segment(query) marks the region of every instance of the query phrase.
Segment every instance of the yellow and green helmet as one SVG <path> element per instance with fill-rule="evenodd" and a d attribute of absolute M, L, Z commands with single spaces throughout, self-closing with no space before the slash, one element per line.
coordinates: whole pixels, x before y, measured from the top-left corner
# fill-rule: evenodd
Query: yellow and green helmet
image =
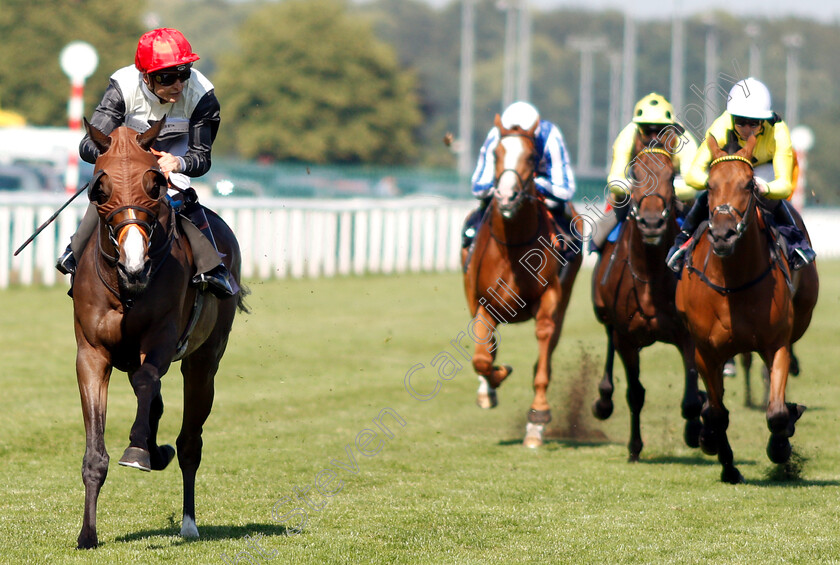
<path fill-rule="evenodd" d="M 666 98 L 659 94 L 655 93 L 650 93 L 638 101 L 634 109 L 633 122 L 640 124 L 674 124 L 674 111 L 672 105 Z"/>

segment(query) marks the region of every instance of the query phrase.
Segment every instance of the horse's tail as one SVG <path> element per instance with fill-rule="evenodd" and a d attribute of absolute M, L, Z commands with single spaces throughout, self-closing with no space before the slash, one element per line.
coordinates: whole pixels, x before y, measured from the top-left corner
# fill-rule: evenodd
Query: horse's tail
<path fill-rule="evenodd" d="M 236 296 L 237 304 L 237 309 L 241 312 L 247 314 L 251 313 L 251 308 L 246 304 L 245 297 L 251 294 L 251 290 L 243 283 L 240 282 L 239 285 L 240 288 Z"/>

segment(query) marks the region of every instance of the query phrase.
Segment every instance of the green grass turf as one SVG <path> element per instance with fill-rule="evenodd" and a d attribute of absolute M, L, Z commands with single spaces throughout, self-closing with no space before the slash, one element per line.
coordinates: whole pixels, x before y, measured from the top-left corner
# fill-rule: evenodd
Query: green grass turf
<path fill-rule="evenodd" d="M 517 369 L 499 391 L 500 407 L 486 412 L 474 406 L 476 380 L 468 363 L 427 402 L 416 401 L 404 388 L 405 373 L 419 362 L 425 366 L 411 380 L 418 391 L 432 391 L 431 362 L 470 322 L 458 274 L 441 274 L 252 282 L 251 314 L 238 317 L 217 381 L 215 406 L 204 430 L 204 454 L 197 485 L 198 542 L 180 539 L 182 482 L 176 462 L 163 472 L 144 473 L 118 466 L 136 406 L 126 375 L 115 371 L 111 381 L 106 442 L 113 459 L 99 502 L 98 530 L 101 547 L 91 551 L 74 550 L 82 516 L 83 492 L 80 471 L 85 439 L 75 376 L 71 302 L 62 289 L 16 288 L 0 291 L 2 367 L 0 419 L 0 563 L 225 563 L 265 563 L 594 563 L 840 563 L 840 446 L 837 441 L 840 392 L 836 347 L 840 314 L 840 262 L 821 262 L 821 296 L 810 330 L 796 348 L 804 371 L 788 383 L 788 399 L 809 406 L 792 441 L 802 469 L 798 480 L 778 481 L 764 451 L 768 435 L 763 411 L 744 408 L 744 376 L 726 380 L 732 446 L 746 485 L 720 484 L 718 460 L 683 445 L 680 411 L 682 368 L 676 348 L 659 344 L 642 351 L 642 379 L 648 394 L 641 422 L 645 446 L 640 464 L 626 463 L 629 421 L 622 364 L 616 363 L 615 414 L 604 423 L 589 415 L 603 363 L 605 337 L 590 308 L 590 271 L 581 272 L 553 364 L 551 439 L 538 451 L 521 447 L 536 349 L 532 323 L 501 327 L 500 361 Z M 174 443 L 183 406 L 178 367 L 162 380 L 166 410 L 160 426 L 160 441 Z M 387 416 L 382 421 L 395 437 L 380 435 L 367 445 L 380 451 L 364 457 L 355 440 L 386 407 L 406 421 L 403 428 Z M 338 492 L 327 498 L 315 492 L 315 481 Z M 332 464 L 350 465 L 346 448 L 355 456 L 356 474 Z M 760 382 L 755 368 L 753 397 L 758 400 Z M 297 497 L 307 490 L 314 509 Z M 302 534 L 293 535 L 306 509 Z"/>

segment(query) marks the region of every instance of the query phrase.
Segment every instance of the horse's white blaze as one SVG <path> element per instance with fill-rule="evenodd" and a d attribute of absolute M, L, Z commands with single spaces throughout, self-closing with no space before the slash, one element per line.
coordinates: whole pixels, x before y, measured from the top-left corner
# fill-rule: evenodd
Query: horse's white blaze
<path fill-rule="evenodd" d="M 190 516 L 184 515 L 182 522 L 182 526 L 180 534 L 181 537 L 190 538 L 199 538 L 199 533 L 196 525 L 194 520 Z"/>
<path fill-rule="evenodd" d="M 524 146 L 521 138 L 517 137 L 507 137 L 500 140 L 505 150 L 504 160 L 502 164 L 503 172 L 500 177 L 496 188 L 497 196 L 502 204 L 509 204 L 511 200 L 515 197 L 519 182 L 518 176 L 512 172 L 516 170 L 517 162 L 519 161 L 520 155 L 524 150 Z"/>
<path fill-rule="evenodd" d="M 125 228 L 125 235 L 121 244 L 123 264 L 127 272 L 132 273 L 136 273 L 141 272 L 145 264 L 145 239 L 143 231 L 137 225 L 130 225 Z"/>

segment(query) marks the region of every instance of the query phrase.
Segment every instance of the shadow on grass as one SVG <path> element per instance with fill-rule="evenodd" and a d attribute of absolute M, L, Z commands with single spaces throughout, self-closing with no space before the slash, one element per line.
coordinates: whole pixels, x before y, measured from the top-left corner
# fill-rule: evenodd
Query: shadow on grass
<path fill-rule="evenodd" d="M 746 485 L 753 486 L 779 488 L 798 488 L 815 487 L 840 486 L 840 481 L 834 480 L 813 480 L 798 478 L 781 479 L 771 478 L 763 479 L 747 479 Z"/>
<path fill-rule="evenodd" d="M 544 437 L 544 445 L 556 445 L 564 447 L 576 448 L 585 447 L 598 447 L 608 445 L 619 445 L 619 443 L 606 438 L 602 439 L 588 440 L 580 440 L 565 438 L 560 438 Z M 498 441 L 498 445 L 503 446 L 522 446 L 524 435 L 518 438 Z"/>
<path fill-rule="evenodd" d="M 674 465 L 709 466 L 713 465 L 716 466 L 720 465 L 715 456 L 704 456 L 698 453 L 698 455 L 691 456 L 675 455 L 662 455 L 646 458 L 643 454 L 638 462 L 640 464 L 665 465 Z M 738 460 L 737 465 L 755 465 L 757 462 L 750 460 Z"/>
<path fill-rule="evenodd" d="M 179 538 L 180 526 L 173 523 L 170 527 L 140 531 L 115 538 L 115 542 L 130 542 L 158 537 L 179 537 L 171 545 L 176 546 L 197 541 L 204 541 L 238 539 L 259 534 L 267 537 L 278 536 L 286 536 L 288 529 L 282 525 L 252 523 L 241 526 L 229 526 L 211 525 L 199 526 L 199 539 Z M 298 531 L 293 531 L 292 535 L 296 535 Z"/>

